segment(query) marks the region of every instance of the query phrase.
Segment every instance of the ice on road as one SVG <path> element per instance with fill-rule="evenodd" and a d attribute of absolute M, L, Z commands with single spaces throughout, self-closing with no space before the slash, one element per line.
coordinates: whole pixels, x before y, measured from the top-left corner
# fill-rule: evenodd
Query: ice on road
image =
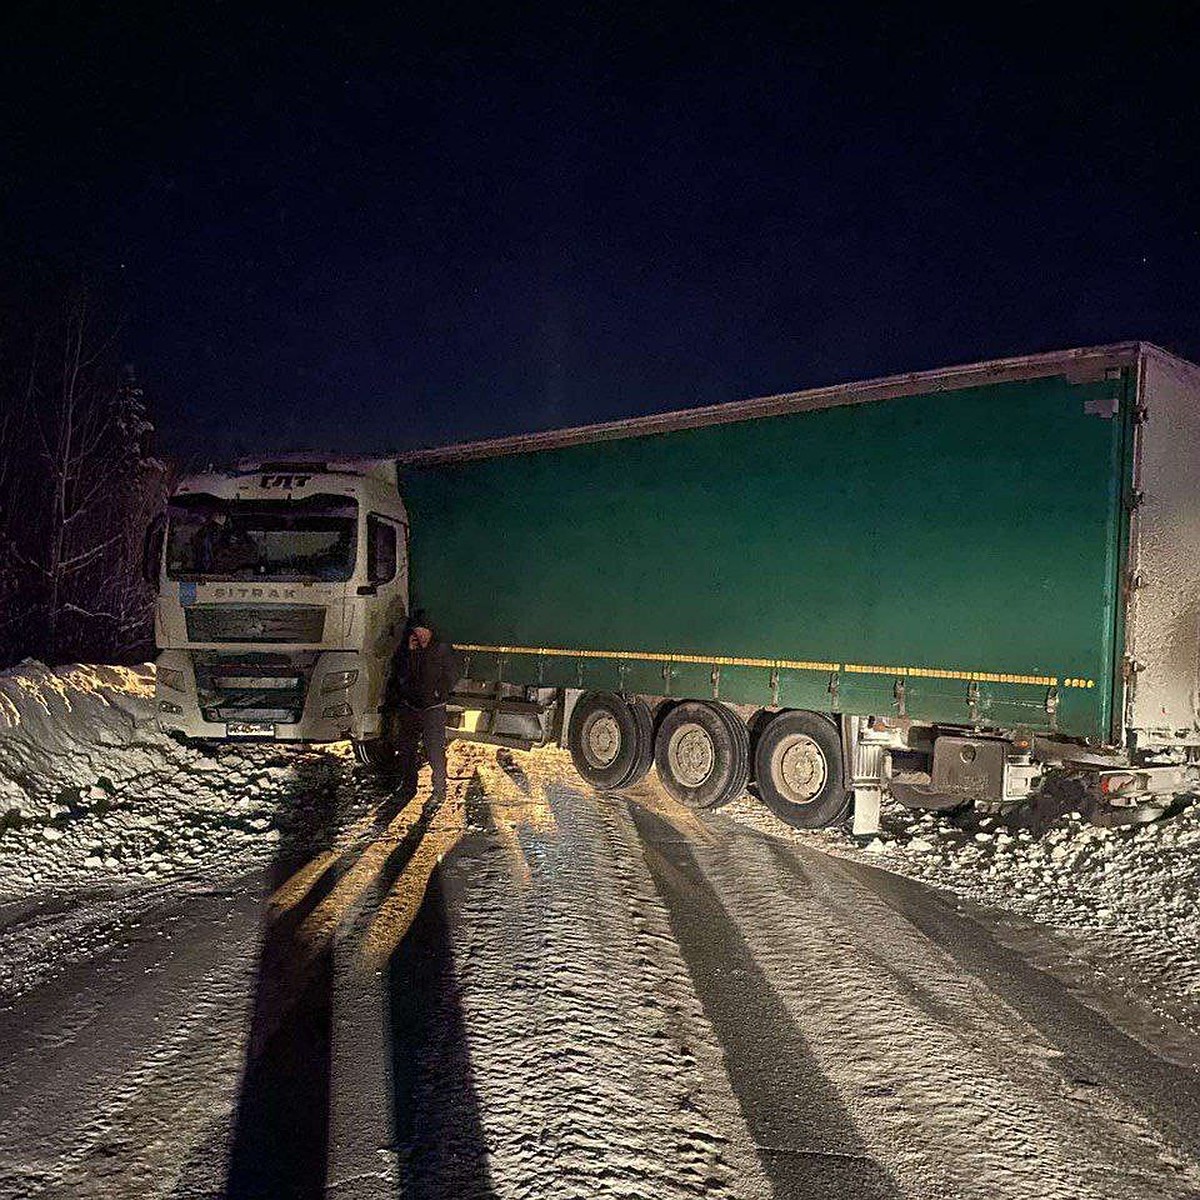
<path fill-rule="evenodd" d="M 258 798 L 219 862 L 201 845 L 182 862 L 163 852 L 155 877 L 113 872 L 108 886 L 67 872 L 68 886 L 37 885 L 0 907 L 7 968 L 0 994 L 0 1196 L 675 1197 L 1179 1197 L 1200 1195 L 1200 1082 L 1188 1030 L 1158 1030 L 1143 1015 L 1098 1004 L 1082 971 L 1065 982 L 1027 925 L 1018 939 L 999 921 L 922 884 L 716 814 L 700 816 L 676 807 L 651 779 L 626 796 L 598 795 L 582 785 L 559 750 L 522 755 L 463 746 L 453 752 L 450 796 L 436 808 L 421 794 L 404 807 L 339 753 L 245 752 L 224 762 Z M 191 773 L 154 782 L 168 812 L 191 812 L 175 793 Z M 254 837 L 265 804 L 272 837 Z"/>

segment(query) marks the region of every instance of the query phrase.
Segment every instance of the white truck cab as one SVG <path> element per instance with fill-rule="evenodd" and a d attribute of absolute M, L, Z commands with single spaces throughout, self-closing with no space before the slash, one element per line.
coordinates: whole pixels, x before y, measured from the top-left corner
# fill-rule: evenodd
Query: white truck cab
<path fill-rule="evenodd" d="M 352 739 L 364 759 L 381 731 L 381 708 L 391 657 L 402 636 L 408 611 L 407 516 L 399 494 L 396 461 L 290 459 L 239 463 L 234 469 L 184 477 L 172 493 L 165 518 L 152 527 L 147 539 L 147 575 L 156 587 L 157 719 L 162 730 L 197 739 L 256 738 L 319 742 Z"/>

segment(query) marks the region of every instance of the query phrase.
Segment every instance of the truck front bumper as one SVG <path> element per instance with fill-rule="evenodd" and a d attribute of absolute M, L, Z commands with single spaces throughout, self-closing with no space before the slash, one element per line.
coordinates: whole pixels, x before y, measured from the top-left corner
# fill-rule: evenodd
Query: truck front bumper
<path fill-rule="evenodd" d="M 348 739 L 369 740 L 380 735 L 381 717 L 377 706 L 369 705 L 371 686 L 354 651 L 330 651 L 317 654 L 312 666 L 296 672 L 305 679 L 303 702 L 296 719 L 277 719 L 270 709 L 248 708 L 242 713 L 213 702 L 211 693 L 200 695 L 193 656 L 189 651 L 166 650 L 156 659 L 156 722 L 161 732 L 208 740 L 264 740 L 298 742 L 334 742 Z M 244 671 L 248 676 L 254 669 L 248 665 Z"/>

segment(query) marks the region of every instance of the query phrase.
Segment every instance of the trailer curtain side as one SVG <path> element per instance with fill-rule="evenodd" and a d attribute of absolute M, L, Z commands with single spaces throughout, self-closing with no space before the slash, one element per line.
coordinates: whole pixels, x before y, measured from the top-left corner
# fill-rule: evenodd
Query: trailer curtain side
<path fill-rule="evenodd" d="M 902 713 L 913 718 L 1034 728 L 1107 740 L 1118 682 L 1122 563 L 1134 369 L 1125 366 L 1081 384 L 1059 374 L 908 395 L 494 457 L 403 466 L 401 484 L 410 513 L 414 597 L 471 656 L 471 676 L 531 684 L 593 687 L 860 713 Z"/>

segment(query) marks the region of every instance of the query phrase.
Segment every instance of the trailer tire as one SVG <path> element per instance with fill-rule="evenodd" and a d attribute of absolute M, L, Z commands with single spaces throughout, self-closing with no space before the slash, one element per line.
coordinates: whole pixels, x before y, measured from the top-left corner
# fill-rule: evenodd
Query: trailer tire
<path fill-rule="evenodd" d="M 631 703 L 614 693 L 585 693 L 576 703 L 571 715 L 568 732 L 568 745 L 577 773 L 591 786 L 604 790 L 615 790 L 627 786 L 645 773 L 649 765 L 647 746 L 652 745 L 650 713 L 641 701 Z"/>
<path fill-rule="evenodd" d="M 396 766 L 397 752 L 394 742 L 389 739 L 378 738 L 369 740 L 352 740 L 352 746 L 356 763 L 381 773 L 386 772 Z"/>
<path fill-rule="evenodd" d="M 655 765 L 664 788 L 677 800 L 691 809 L 718 808 L 743 792 L 748 779 L 749 753 L 748 734 L 738 718 L 721 705 L 698 701 L 684 701 L 671 709 L 660 723 L 655 741 Z"/>
<path fill-rule="evenodd" d="M 844 818 L 849 808 L 850 795 L 845 785 L 840 736 L 830 721 L 815 712 L 787 711 L 778 714 L 763 729 L 755 749 L 755 777 L 760 797 L 765 805 L 784 822 L 796 828 L 824 828 Z"/>
<path fill-rule="evenodd" d="M 725 705 L 716 702 L 712 706 L 725 721 L 738 744 L 737 760 L 741 768 L 731 775 L 728 786 L 722 794 L 710 807 L 715 808 L 721 807 L 739 798 L 746 793 L 751 773 L 752 760 L 750 744 L 750 729 L 737 713 Z"/>
<path fill-rule="evenodd" d="M 639 752 L 630 775 L 620 786 L 624 788 L 631 787 L 638 783 L 647 775 L 654 763 L 654 724 L 653 717 L 647 704 L 638 698 L 627 702 L 638 726 Z"/>

